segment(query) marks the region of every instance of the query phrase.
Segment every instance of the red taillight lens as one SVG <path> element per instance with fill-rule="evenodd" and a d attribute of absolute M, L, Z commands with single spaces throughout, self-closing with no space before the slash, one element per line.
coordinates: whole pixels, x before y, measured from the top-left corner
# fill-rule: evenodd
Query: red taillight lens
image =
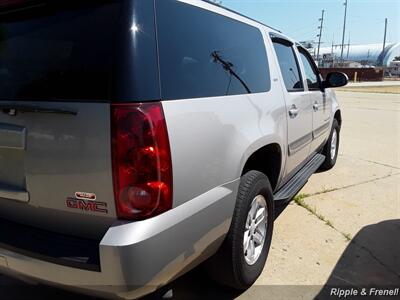
<path fill-rule="evenodd" d="M 33 0 L 0 0 L 0 9 L 3 8 L 9 8 L 15 6 L 26 5 L 30 4 L 35 1 Z"/>
<path fill-rule="evenodd" d="M 170 148 L 166 123 L 161 103 L 156 103 L 118 104 L 113 104 L 111 108 L 112 120 L 112 147 L 114 192 L 118 217 L 123 219 L 138 220 L 152 217 L 172 208 L 172 168 Z"/>

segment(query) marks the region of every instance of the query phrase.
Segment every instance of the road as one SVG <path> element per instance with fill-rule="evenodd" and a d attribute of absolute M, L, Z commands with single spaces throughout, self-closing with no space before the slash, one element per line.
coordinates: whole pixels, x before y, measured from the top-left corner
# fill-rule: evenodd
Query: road
<path fill-rule="evenodd" d="M 355 82 L 349 82 L 347 86 L 348 87 L 363 87 L 380 86 L 380 87 L 387 86 L 400 86 L 400 80 L 389 80 L 387 81 L 382 81 L 374 82 L 376 81 L 364 82 L 359 82 L 353 83 Z"/>
<path fill-rule="evenodd" d="M 338 94 L 341 104 L 343 113 L 343 125 L 341 133 L 341 143 L 338 161 L 334 169 L 325 173 L 315 174 L 301 192 L 303 202 L 301 206 L 294 203 L 288 207 L 276 223 L 271 252 L 264 273 L 258 281 L 257 285 L 272 285 L 271 290 L 277 293 L 277 299 L 311 299 L 316 296 L 324 285 L 342 285 L 349 284 L 362 287 L 368 285 L 391 284 L 400 286 L 400 170 L 400 95 L 376 94 L 342 92 Z M 253 292 L 269 290 L 268 288 L 254 287 Z M 290 285 L 289 289 L 277 287 L 273 285 Z M 252 294 L 250 289 L 242 298 Z M 285 293 L 292 293 L 289 298 Z"/>
<path fill-rule="evenodd" d="M 292 202 L 276 221 L 271 251 L 263 273 L 254 286 L 242 294 L 236 293 L 219 287 L 207 279 L 201 270 L 194 270 L 172 284 L 172 299 L 202 299 L 207 298 L 230 299 L 234 298 L 243 299 L 326 299 L 327 285 L 351 285 L 361 287 L 369 285 L 400 285 L 400 94 L 376 94 L 339 92 L 338 96 L 342 106 L 343 123 L 339 156 L 336 167 L 328 172 L 315 174 L 301 192 L 297 202 Z M 85 300 L 90 298 L 47 287 L 26 285 L 2 276 L 0 280 L 0 295 L 7 295 L 7 300 L 26 299 L 64 299 Z"/>

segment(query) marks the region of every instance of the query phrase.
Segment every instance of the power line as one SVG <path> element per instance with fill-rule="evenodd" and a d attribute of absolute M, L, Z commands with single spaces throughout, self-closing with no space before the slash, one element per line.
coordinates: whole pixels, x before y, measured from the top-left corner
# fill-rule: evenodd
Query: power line
<path fill-rule="evenodd" d="M 291 30 L 289 31 L 292 33 L 296 33 L 296 34 L 300 32 L 307 31 L 309 31 L 310 27 L 315 25 L 319 23 L 319 21 L 317 21 L 305 26 L 299 27 L 295 28 L 297 29 Z"/>

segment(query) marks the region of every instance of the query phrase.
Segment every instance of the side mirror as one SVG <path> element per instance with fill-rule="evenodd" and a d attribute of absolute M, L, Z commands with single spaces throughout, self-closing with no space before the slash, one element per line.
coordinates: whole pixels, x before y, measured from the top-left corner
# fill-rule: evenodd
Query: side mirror
<path fill-rule="evenodd" d="M 345 73 L 339 72 L 332 72 L 327 74 L 326 79 L 323 83 L 323 87 L 326 88 L 332 88 L 341 87 L 347 85 L 348 81 L 348 77 Z"/>

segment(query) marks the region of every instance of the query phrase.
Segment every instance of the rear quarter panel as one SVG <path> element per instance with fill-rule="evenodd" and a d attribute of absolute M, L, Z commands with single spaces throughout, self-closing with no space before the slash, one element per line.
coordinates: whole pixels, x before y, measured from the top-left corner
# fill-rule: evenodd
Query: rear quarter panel
<path fill-rule="evenodd" d="M 284 157 L 286 152 L 285 142 L 287 133 L 285 108 L 278 86 L 273 82 L 270 92 L 257 94 L 171 101 L 162 102 L 166 118 L 171 148 L 173 169 L 174 199 L 174 208 L 218 186 L 223 185 L 240 177 L 245 163 L 250 155 L 260 148 L 271 143 L 276 143 L 280 145 Z M 284 165 L 284 158 L 281 164 Z"/>
<path fill-rule="evenodd" d="M 179 0 L 197 7 L 203 8 L 258 28 L 263 37 L 269 63 L 271 83 L 271 89 L 265 93 L 205 98 L 162 101 L 166 119 L 171 149 L 173 169 L 173 185 L 174 208 L 214 188 L 235 180 L 240 177 L 245 163 L 250 155 L 265 145 L 276 143 L 281 147 L 282 158 L 281 175 L 286 162 L 287 124 L 285 106 L 281 85 L 278 79 L 278 70 L 273 59 L 274 51 L 268 35 L 270 29 L 254 21 L 204 1 L 192 0 Z M 231 196 L 236 198 L 236 194 Z"/>

